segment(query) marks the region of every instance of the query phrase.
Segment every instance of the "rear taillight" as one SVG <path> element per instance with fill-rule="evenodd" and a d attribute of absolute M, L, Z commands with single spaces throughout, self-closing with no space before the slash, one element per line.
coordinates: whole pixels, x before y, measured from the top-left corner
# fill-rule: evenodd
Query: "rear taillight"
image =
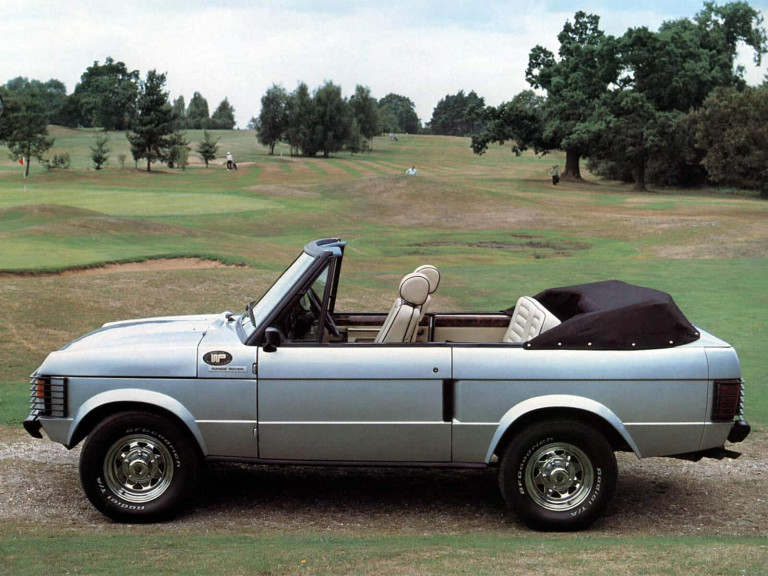
<path fill-rule="evenodd" d="M 37 377 L 32 379 L 30 387 L 30 414 L 38 416 L 66 417 L 66 396 L 67 378 L 45 377 Z"/>
<path fill-rule="evenodd" d="M 729 379 L 727 380 L 716 380 L 714 383 L 714 395 L 712 411 L 712 420 L 718 422 L 728 422 L 737 417 L 743 418 L 743 411 L 744 381 L 741 379 Z"/>

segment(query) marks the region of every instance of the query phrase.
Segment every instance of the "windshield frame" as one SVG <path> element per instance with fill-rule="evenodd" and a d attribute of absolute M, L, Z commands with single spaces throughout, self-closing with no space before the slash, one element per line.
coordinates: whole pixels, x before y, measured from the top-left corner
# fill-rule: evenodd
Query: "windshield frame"
<path fill-rule="evenodd" d="M 241 324 L 247 339 L 266 321 L 283 301 L 285 296 L 313 266 L 317 259 L 303 251 L 286 270 L 281 274 L 267 291 L 258 301 L 254 301 L 246 306 L 246 312 L 241 319 Z"/>

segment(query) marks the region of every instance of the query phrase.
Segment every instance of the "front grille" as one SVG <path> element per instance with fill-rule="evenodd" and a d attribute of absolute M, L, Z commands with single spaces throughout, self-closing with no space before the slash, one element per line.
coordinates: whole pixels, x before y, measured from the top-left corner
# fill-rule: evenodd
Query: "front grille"
<path fill-rule="evenodd" d="M 67 378 L 36 377 L 31 381 L 30 390 L 30 414 L 34 416 L 41 416 L 62 417 L 66 417 L 66 400 Z"/>
<path fill-rule="evenodd" d="M 744 406 L 743 402 L 744 390 L 744 381 L 740 379 L 732 379 L 728 380 L 716 380 L 714 383 L 714 396 L 712 414 L 712 420 L 718 422 L 726 422 L 731 421 L 737 416 L 742 420 Z"/>

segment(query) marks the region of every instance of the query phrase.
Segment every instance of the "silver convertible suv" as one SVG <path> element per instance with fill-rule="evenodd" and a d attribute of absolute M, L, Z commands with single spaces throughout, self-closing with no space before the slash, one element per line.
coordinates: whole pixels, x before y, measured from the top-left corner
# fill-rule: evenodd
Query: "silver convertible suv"
<path fill-rule="evenodd" d="M 750 430 L 742 415 L 743 384 L 737 354 L 730 345 L 689 323 L 667 293 L 613 281 L 550 289 L 531 297 L 521 297 L 511 309 L 494 313 L 445 313 L 428 311 L 441 277 L 437 268 L 425 264 L 403 278 L 389 313 L 343 313 L 335 307 L 345 243 L 336 238 L 311 241 L 261 299 L 245 306 L 245 313 L 154 318 L 110 323 L 50 354 L 31 378 L 31 413 L 23 425 L 31 435 L 42 438 L 41 427 L 51 439 L 71 449 L 84 439 L 79 471 L 84 492 L 96 508 L 113 519 L 132 523 L 170 518 L 193 491 L 204 461 L 225 460 L 264 464 L 474 467 L 498 467 L 499 486 L 508 506 L 533 529 L 575 530 L 587 527 L 602 514 L 610 500 L 618 477 L 614 451 L 633 451 L 638 457 L 669 456 L 692 459 L 739 456 L 723 445 L 743 440 Z"/>

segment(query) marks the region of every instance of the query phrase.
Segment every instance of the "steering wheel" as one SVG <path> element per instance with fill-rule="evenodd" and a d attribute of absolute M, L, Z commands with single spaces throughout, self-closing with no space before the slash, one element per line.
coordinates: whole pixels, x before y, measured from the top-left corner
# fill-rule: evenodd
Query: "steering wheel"
<path fill-rule="evenodd" d="M 330 312 L 326 311 L 325 318 L 325 325 L 326 327 L 332 335 L 337 337 L 341 335 L 334 321 Z"/>

